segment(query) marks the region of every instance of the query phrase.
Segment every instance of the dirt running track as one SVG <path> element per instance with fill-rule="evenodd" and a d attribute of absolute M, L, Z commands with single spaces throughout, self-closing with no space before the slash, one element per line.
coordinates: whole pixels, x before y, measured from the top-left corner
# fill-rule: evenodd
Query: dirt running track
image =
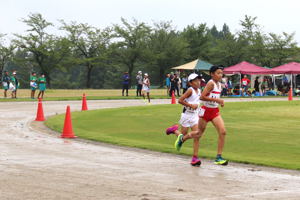
<path fill-rule="evenodd" d="M 190 157 L 171 155 L 104 144 L 85 143 L 81 141 L 60 139 L 54 134 L 47 134 L 43 130 L 35 128 L 42 126 L 36 122 L 31 123 L 35 116 L 37 103 L 29 102 L 9 102 L 0 104 L 0 200 L 58 200 L 62 199 L 71 200 L 93 200 L 97 199 L 110 200 L 114 199 L 161 200 L 193 199 L 206 200 L 218 199 L 222 200 L 233 199 L 243 200 L 250 199 L 277 199 L 284 200 L 291 199 L 300 200 L 300 172 L 232 163 L 228 167 L 214 166 L 211 160 L 203 160 L 203 165 L 199 168 L 192 167 L 188 164 Z M 89 109 L 95 109 L 139 105 L 143 105 L 143 101 L 135 100 L 116 100 L 112 101 L 89 101 Z M 44 110 L 47 115 L 53 115 L 57 113 L 63 113 L 67 104 L 71 105 L 72 110 L 79 110 L 81 105 L 79 101 L 71 102 L 44 102 Z M 169 100 L 157 100 L 152 104 L 169 103 Z"/>

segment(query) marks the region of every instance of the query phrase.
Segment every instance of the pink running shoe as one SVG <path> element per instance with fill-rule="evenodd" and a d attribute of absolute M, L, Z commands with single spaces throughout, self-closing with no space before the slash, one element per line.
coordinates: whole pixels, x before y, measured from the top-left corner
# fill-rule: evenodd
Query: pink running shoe
<path fill-rule="evenodd" d="M 174 125 L 166 129 L 166 133 L 167 135 L 174 134 L 177 129 L 178 131 L 178 127 L 180 126 L 176 125 Z"/>
<path fill-rule="evenodd" d="M 199 167 L 201 164 L 201 160 L 197 157 L 193 156 L 191 161 L 191 165 L 194 166 Z"/>

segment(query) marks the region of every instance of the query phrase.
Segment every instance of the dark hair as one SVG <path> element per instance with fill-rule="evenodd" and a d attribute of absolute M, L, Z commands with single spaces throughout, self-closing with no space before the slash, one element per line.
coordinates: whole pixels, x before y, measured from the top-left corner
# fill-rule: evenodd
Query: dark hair
<path fill-rule="evenodd" d="M 32 76 L 34 74 L 36 74 L 36 72 L 32 72 Z"/>
<path fill-rule="evenodd" d="M 222 65 L 214 65 L 213 67 L 212 65 L 209 71 L 211 73 L 213 73 L 219 69 L 224 70 L 224 66 Z"/>

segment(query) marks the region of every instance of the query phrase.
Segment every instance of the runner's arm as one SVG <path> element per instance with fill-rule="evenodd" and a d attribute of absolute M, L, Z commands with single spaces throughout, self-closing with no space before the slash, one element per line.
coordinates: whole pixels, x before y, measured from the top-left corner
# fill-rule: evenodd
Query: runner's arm
<path fill-rule="evenodd" d="M 192 89 L 189 89 L 179 98 L 178 103 L 179 103 L 187 107 L 189 107 L 193 109 L 197 109 L 198 105 L 196 107 L 196 104 L 191 104 L 185 101 L 185 99 L 190 97 L 192 94 Z"/>

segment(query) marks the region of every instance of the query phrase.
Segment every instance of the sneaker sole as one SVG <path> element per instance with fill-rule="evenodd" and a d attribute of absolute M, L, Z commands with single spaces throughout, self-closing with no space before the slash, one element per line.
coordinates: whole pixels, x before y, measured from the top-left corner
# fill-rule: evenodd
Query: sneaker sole
<path fill-rule="evenodd" d="M 213 162 L 217 165 L 221 165 L 225 166 L 228 165 L 228 161 L 227 161 L 223 163 Z"/>
<path fill-rule="evenodd" d="M 199 167 L 201 165 L 201 161 L 199 161 L 195 163 L 190 163 L 191 165 L 195 167 Z"/>
<path fill-rule="evenodd" d="M 179 150 L 182 148 L 178 147 L 178 145 L 177 145 L 179 141 L 181 138 L 182 137 L 178 136 L 175 142 L 174 146 L 177 151 L 181 151 Z"/>
<path fill-rule="evenodd" d="M 167 134 L 165 135 L 175 134 L 175 131 L 179 130 L 178 129 L 178 125 L 176 129 L 176 130 L 172 132 L 168 132 L 168 130 L 170 127 L 166 129 L 165 133 Z"/>

